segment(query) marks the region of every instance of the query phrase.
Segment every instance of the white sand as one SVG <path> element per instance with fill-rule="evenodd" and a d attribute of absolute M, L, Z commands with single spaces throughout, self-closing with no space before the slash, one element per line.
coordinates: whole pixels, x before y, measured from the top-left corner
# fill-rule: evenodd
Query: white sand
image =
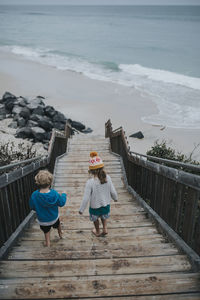
<path fill-rule="evenodd" d="M 149 95 L 145 94 L 141 95 L 141 93 L 133 88 L 126 87 L 116 84 L 90 79 L 81 74 L 69 71 L 61 71 L 51 67 L 42 65 L 38 63 L 25 60 L 21 57 L 6 53 L 0 52 L 0 97 L 6 90 L 18 96 L 34 97 L 38 95 L 46 97 L 45 103 L 53 106 L 65 114 L 67 118 L 83 122 L 87 127 L 91 127 L 94 131 L 94 133 L 104 135 L 104 124 L 110 118 L 113 124 L 113 129 L 122 126 L 126 132 L 127 136 L 137 131 L 141 130 L 145 137 L 141 140 L 132 138 L 128 138 L 132 151 L 144 153 L 154 144 L 155 140 L 166 140 L 174 148 L 188 155 L 200 141 L 200 130 L 166 128 L 161 131 L 162 125 L 156 126 L 145 123 L 140 118 L 158 113 L 156 106 Z M 200 159 L 200 146 L 194 152 L 193 159 Z"/>

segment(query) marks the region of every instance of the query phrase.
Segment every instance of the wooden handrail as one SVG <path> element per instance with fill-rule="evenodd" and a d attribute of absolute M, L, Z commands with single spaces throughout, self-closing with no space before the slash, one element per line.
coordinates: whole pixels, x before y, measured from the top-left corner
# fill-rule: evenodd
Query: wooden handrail
<path fill-rule="evenodd" d="M 37 157 L 29 159 L 14 163 L 11 163 L 11 164 L 0 167 L 0 172 L 4 172 L 12 168 L 20 166 L 23 164 L 27 164 L 35 161 L 38 160 L 42 159 L 43 156 L 37 156 Z"/>
<path fill-rule="evenodd" d="M 48 155 L 43 157 L 37 157 L 33 159 L 25 160 L 22 162 L 11 164 L 11 165 L 2 167 L 4 172 L 12 167 L 17 167 L 15 170 L 4 174 L 0 176 L 0 248 L 8 240 L 18 227 L 30 213 L 30 209 L 28 204 L 29 198 L 34 189 L 36 189 L 35 182 L 34 178 L 37 172 L 42 168 L 46 168 L 53 173 L 55 161 L 57 157 L 66 152 L 67 144 L 68 140 L 73 132 L 70 124 L 66 123 L 65 129 L 64 133 L 54 129 L 49 143 Z M 3 251 L 4 254 L 7 251 Z"/>
<path fill-rule="evenodd" d="M 186 163 L 184 163 L 177 161 L 161 158 L 153 156 L 147 155 L 142 154 L 137 152 L 131 151 L 129 152 L 132 154 L 137 155 L 141 157 L 144 157 L 148 159 L 153 160 L 157 162 L 162 164 L 162 163 L 170 165 L 173 167 L 175 166 L 180 167 L 191 170 L 198 171 L 200 172 L 200 166 Z"/>
<path fill-rule="evenodd" d="M 130 150 L 123 128 L 118 128 L 118 130 L 112 130 L 112 124 L 109 119 L 105 126 L 106 137 L 110 137 L 111 150 L 122 157 L 127 178 L 128 184 L 174 231 L 193 249 L 200 255 L 200 180 L 200 176 L 186 172 L 180 169 L 174 168 L 176 166 L 183 168 L 187 168 L 191 170 L 199 171 L 199 167 L 170 160 L 163 159 L 141 154 Z"/>

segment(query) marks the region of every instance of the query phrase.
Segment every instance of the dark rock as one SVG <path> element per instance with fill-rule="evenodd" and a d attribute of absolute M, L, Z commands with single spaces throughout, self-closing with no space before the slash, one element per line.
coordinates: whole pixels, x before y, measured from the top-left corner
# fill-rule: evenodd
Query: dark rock
<path fill-rule="evenodd" d="M 26 100 L 28 101 L 27 107 L 32 111 L 38 107 L 39 106 L 45 106 L 44 102 L 39 98 L 35 98 L 35 99 L 30 100 Z"/>
<path fill-rule="evenodd" d="M 17 99 L 12 98 L 8 98 L 5 102 L 5 107 L 8 112 L 12 112 L 13 106 L 14 108 L 15 100 Z"/>
<path fill-rule="evenodd" d="M 0 114 L 0 121 L 6 119 L 6 114 Z"/>
<path fill-rule="evenodd" d="M 87 134 L 92 132 L 93 130 L 91 128 L 87 128 L 83 130 L 80 132 Z"/>
<path fill-rule="evenodd" d="M 37 122 L 38 126 L 39 126 L 48 131 L 49 131 L 53 128 L 53 124 L 49 118 L 48 117 L 34 114 L 33 113 L 30 117 L 30 121 L 31 120 L 35 122 Z"/>
<path fill-rule="evenodd" d="M 144 138 L 144 136 L 142 132 L 140 131 L 138 132 L 137 132 L 129 136 L 130 137 L 132 137 L 140 139 Z"/>
<path fill-rule="evenodd" d="M 21 97 L 19 98 L 18 99 L 16 103 L 20 106 L 23 107 L 25 107 L 27 104 L 28 103 L 26 98 L 22 97 Z"/>
<path fill-rule="evenodd" d="M 6 118 L 13 118 L 12 114 L 6 114 Z"/>
<path fill-rule="evenodd" d="M 17 115 L 15 114 L 20 114 L 21 110 L 22 112 L 23 107 L 16 105 L 15 104 L 12 110 L 12 114 Z"/>
<path fill-rule="evenodd" d="M 53 128 L 53 124 L 48 117 L 44 116 L 45 117 L 41 117 L 41 118 L 38 122 L 39 126 L 48 131 L 49 131 Z"/>
<path fill-rule="evenodd" d="M 2 99 L 4 102 L 8 100 L 9 99 L 15 99 L 16 101 L 17 97 L 16 96 L 8 92 L 5 92 L 2 98 Z"/>
<path fill-rule="evenodd" d="M 41 105 L 40 105 L 35 109 L 34 109 L 32 113 L 35 114 L 40 115 L 44 115 L 44 107 Z"/>
<path fill-rule="evenodd" d="M 59 113 L 61 112 L 56 111 L 56 113 L 53 118 L 53 122 L 55 123 L 56 122 L 61 122 L 65 124 L 67 119 L 66 118 L 64 115 L 65 114 Z"/>
<path fill-rule="evenodd" d="M 45 97 L 38 95 L 37 98 L 45 99 Z"/>
<path fill-rule="evenodd" d="M 15 116 L 14 114 L 13 121 L 18 121 L 19 118 L 21 118 L 19 114 L 16 114 Z"/>
<path fill-rule="evenodd" d="M 48 117 L 53 118 L 56 113 L 55 109 L 51 106 L 46 106 L 45 109 L 45 113 Z"/>
<path fill-rule="evenodd" d="M 19 129 L 16 131 L 16 137 L 21 138 L 32 138 L 32 132 L 31 128 L 27 127 L 23 127 Z"/>
<path fill-rule="evenodd" d="M 38 123 L 34 121 L 30 120 L 29 119 L 26 125 L 29 127 L 38 127 Z"/>
<path fill-rule="evenodd" d="M 54 124 L 53 122 L 53 127 L 57 129 L 62 131 L 63 130 L 65 129 L 65 124 L 63 123 L 55 122 Z"/>
<path fill-rule="evenodd" d="M 30 115 L 30 111 L 27 107 L 23 107 L 20 113 L 18 114 L 25 119 L 29 119 Z"/>
<path fill-rule="evenodd" d="M 46 134 L 45 130 L 39 127 L 35 127 L 31 128 L 32 133 L 35 138 L 37 141 L 41 141 L 41 142 L 45 140 L 45 134 Z"/>
<path fill-rule="evenodd" d="M 6 116 L 7 110 L 6 112 L 5 105 L 4 104 L 0 104 L 0 114 L 3 115 L 5 114 Z"/>
<path fill-rule="evenodd" d="M 8 126 L 8 127 L 16 129 L 18 128 L 18 125 L 16 121 L 11 122 Z"/>
<path fill-rule="evenodd" d="M 23 117 L 19 117 L 17 121 L 17 123 L 20 128 L 25 127 L 26 123 L 26 121 Z"/>
<path fill-rule="evenodd" d="M 48 150 L 49 146 L 49 143 L 45 143 L 43 146 L 44 149 L 47 150 Z"/>
<path fill-rule="evenodd" d="M 52 132 L 46 132 L 46 135 L 45 136 L 47 141 L 49 142 L 50 138 L 51 138 Z"/>
<path fill-rule="evenodd" d="M 36 114 L 32 114 L 29 119 L 33 121 L 37 122 L 43 117 L 41 116 Z"/>
<path fill-rule="evenodd" d="M 72 121 L 71 124 L 71 126 L 78 130 L 82 132 L 82 130 L 85 130 L 85 125 L 84 125 L 81 123 L 76 121 Z"/>

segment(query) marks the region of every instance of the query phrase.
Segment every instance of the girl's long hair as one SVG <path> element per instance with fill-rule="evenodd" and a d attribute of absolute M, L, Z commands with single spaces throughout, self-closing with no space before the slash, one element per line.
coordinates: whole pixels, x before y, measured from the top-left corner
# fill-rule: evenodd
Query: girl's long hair
<path fill-rule="evenodd" d="M 107 182 L 106 175 L 106 173 L 103 168 L 97 168 L 99 169 L 89 170 L 89 173 L 95 176 L 97 176 L 100 181 L 101 184 L 103 184 Z"/>

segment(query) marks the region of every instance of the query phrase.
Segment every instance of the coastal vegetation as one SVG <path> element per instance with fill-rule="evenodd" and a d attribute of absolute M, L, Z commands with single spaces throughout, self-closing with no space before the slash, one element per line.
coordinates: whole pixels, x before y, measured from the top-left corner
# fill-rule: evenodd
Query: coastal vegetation
<path fill-rule="evenodd" d="M 17 149 L 16 147 L 14 143 L 15 142 L 8 142 L 4 144 L 1 143 L 0 146 L 0 167 L 15 162 L 23 160 L 30 159 L 36 157 L 37 153 L 36 149 L 33 149 L 33 145 L 27 145 L 24 143 L 19 143 Z"/>
<path fill-rule="evenodd" d="M 181 152 L 177 152 L 176 150 L 169 146 L 168 146 L 166 141 L 164 140 L 160 142 L 157 139 L 154 144 L 151 148 L 151 149 L 147 151 L 147 155 L 165 159 L 175 161 L 181 162 L 185 164 L 190 164 L 200 166 L 200 162 L 192 158 L 194 152 L 199 146 L 199 144 L 195 146 L 193 150 L 188 157 L 187 155 L 186 155 Z M 173 166 L 176 168 L 184 170 L 184 171 L 188 171 L 187 168 L 177 166 Z M 191 171 L 189 172 L 194 173 L 200 175 L 200 172 L 198 171 Z M 168 165 L 167 162 L 162 164 L 167 165 Z"/>

